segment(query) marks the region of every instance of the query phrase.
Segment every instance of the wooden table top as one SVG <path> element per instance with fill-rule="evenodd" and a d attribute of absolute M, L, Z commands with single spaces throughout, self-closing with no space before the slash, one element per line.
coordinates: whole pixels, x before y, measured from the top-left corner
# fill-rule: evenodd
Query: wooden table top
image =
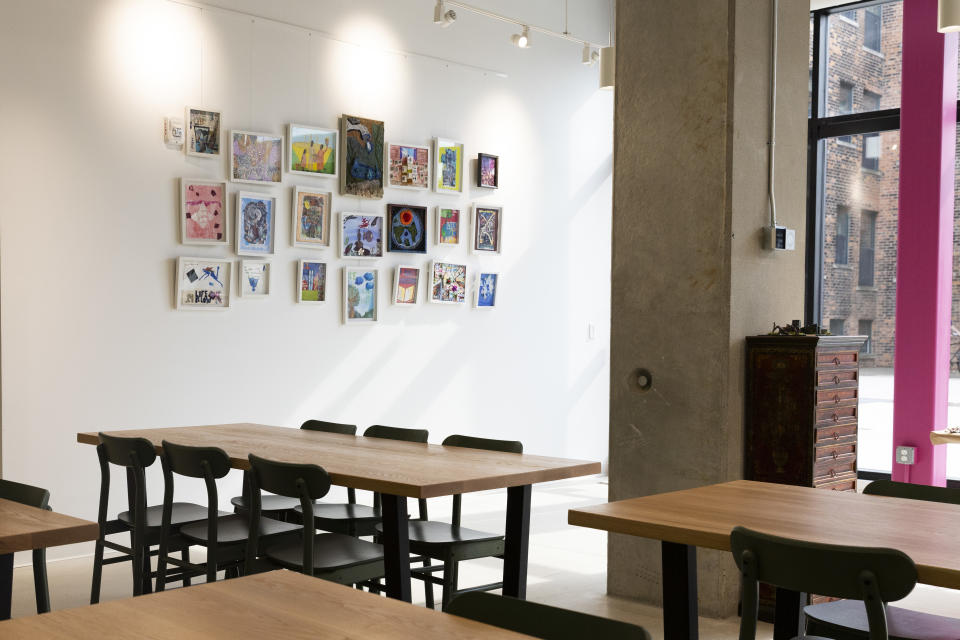
<path fill-rule="evenodd" d="M 960 443 L 960 433 L 951 433 L 944 430 L 939 431 L 931 431 L 930 436 L 931 443 L 935 445 L 955 443 Z"/>
<path fill-rule="evenodd" d="M 486 638 L 492 640 L 522 640 L 530 637 L 459 617 L 284 570 L 195 586 L 0 622 L 0 636 L 6 640 L 42 638 L 146 638 L 166 640 L 172 638 L 285 638 L 353 640 L 463 640 L 470 638 Z"/>
<path fill-rule="evenodd" d="M 920 583 L 960 589 L 960 506 L 912 500 L 740 480 L 692 489 L 648 496 L 570 510 L 568 520 L 570 524 L 636 536 L 728 551 L 730 531 L 738 525 L 770 534 L 822 543 L 895 548 L 909 555 L 917 565 Z"/>
<path fill-rule="evenodd" d="M 280 427 L 243 423 L 239 424 L 107 431 L 111 435 L 147 438 L 160 450 L 162 440 L 185 445 L 220 447 L 228 453 L 235 468 L 249 469 L 248 453 L 283 462 L 317 464 L 327 470 L 334 484 L 413 498 L 428 498 L 544 482 L 600 473 L 601 463 L 521 454 L 515 454 L 329 433 Z M 98 444 L 97 432 L 77 434 L 78 443 Z"/>
<path fill-rule="evenodd" d="M 50 511 L 40 509 L 0 498 L 0 554 L 37 549 L 86 541 L 95 540 L 99 531 L 97 523 Z"/>

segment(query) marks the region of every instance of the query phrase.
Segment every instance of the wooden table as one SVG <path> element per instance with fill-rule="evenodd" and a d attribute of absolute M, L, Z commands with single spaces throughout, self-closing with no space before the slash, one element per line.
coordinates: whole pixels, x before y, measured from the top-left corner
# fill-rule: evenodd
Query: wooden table
<path fill-rule="evenodd" d="M 244 423 L 239 424 L 110 431 L 111 435 L 147 438 L 160 451 L 163 439 L 177 444 L 220 447 L 226 451 L 234 468 L 249 470 L 248 454 L 253 453 L 262 457 L 283 462 L 316 464 L 327 470 L 333 484 L 381 493 L 386 589 L 389 596 L 407 601 L 411 599 L 406 498 L 428 498 L 500 488 L 508 488 L 503 583 L 503 594 L 525 598 L 529 531 L 531 484 L 599 473 L 600 463 L 407 442 Z M 97 433 L 78 433 L 77 442 L 96 445 L 98 441 Z"/>
<path fill-rule="evenodd" d="M 9 619 L 11 605 L 14 552 L 38 549 L 97 539 L 98 531 L 97 523 L 25 505 L 0 498 L 0 620 Z"/>
<path fill-rule="evenodd" d="M 952 433 L 945 430 L 938 431 L 931 431 L 930 436 L 931 443 L 935 445 L 955 443 L 960 443 L 960 433 Z"/>
<path fill-rule="evenodd" d="M 96 639 L 119 638 L 181 639 L 186 638 L 334 638 L 342 640 L 464 640 L 471 638 L 498 640 L 521 640 L 529 637 L 456 616 L 400 602 L 289 571 L 279 570 L 245 577 L 49 613 L 42 616 L 25 617 L 0 623 L 0 636 L 7 640 L 46 638 Z"/>
<path fill-rule="evenodd" d="M 662 541 L 664 622 L 666 638 L 697 638 L 696 547 L 730 551 L 729 535 L 734 526 L 739 525 L 770 534 L 817 542 L 857 546 L 891 547 L 903 551 L 916 562 L 919 582 L 960 590 L 960 506 L 742 480 L 570 510 L 568 519 L 570 524 Z M 800 622 L 800 594 L 778 589 L 774 639 L 794 637 Z"/>

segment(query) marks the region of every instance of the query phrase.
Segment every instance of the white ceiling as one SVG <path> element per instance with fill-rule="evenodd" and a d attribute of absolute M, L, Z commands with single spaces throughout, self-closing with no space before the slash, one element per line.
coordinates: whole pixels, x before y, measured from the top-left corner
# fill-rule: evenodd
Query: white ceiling
<path fill-rule="evenodd" d="M 849 3 L 852 0 L 811 0 L 810 5 L 811 11 L 817 10 L 825 8 Z"/>

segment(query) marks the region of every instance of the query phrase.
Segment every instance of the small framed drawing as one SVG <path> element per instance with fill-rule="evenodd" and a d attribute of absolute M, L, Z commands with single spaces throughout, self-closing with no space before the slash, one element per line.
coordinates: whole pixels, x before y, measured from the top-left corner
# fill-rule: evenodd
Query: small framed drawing
<path fill-rule="evenodd" d="M 299 247 L 320 249 L 328 247 L 330 242 L 330 215 L 332 199 L 332 193 L 318 191 L 310 188 L 298 186 L 294 187 L 292 228 L 293 232 L 293 245 Z"/>
<path fill-rule="evenodd" d="M 379 291 L 379 270 L 360 267 L 352 267 L 348 266 L 343 268 L 343 320 L 345 324 L 377 322 L 379 313 L 378 295 Z"/>
<path fill-rule="evenodd" d="M 384 215 L 341 212 L 340 217 L 340 256 L 346 258 L 382 258 L 384 254 L 383 241 Z"/>
<path fill-rule="evenodd" d="M 496 307 L 499 281 L 499 274 L 495 272 L 480 272 L 478 276 L 474 302 L 475 307 L 479 309 L 492 309 Z"/>
<path fill-rule="evenodd" d="M 499 157 L 494 155 L 479 153 L 477 161 L 477 187 L 497 189 L 499 185 Z"/>
<path fill-rule="evenodd" d="M 230 275 L 231 261 L 227 259 L 178 257 L 176 265 L 176 309 L 181 310 L 213 310 L 224 309 L 230 306 Z"/>
<path fill-rule="evenodd" d="M 387 251 L 405 253 L 427 253 L 427 208 L 423 206 L 392 204 L 388 204 L 386 221 L 387 237 Z"/>
<path fill-rule="evenodd" d="M 434 138 L 434 150 L 435 164 L 433 182 L 436 193 L 461 193 L 463 189 L 464 144 L 443 138 Z"/>
<path fill-rule="evenodd" d="M 230 178 L 232 182 L 262 184 L 279 184 L 282 179 L 283 136 L 277 136 L 272 134 L 233 130 L 230 135 L 231 142 L 230 159 Z"/>
<path fill-rule="evenodd" d="M 417 304 L 419 296 L 419 288 L 421 268 L 419 267 L 407 265 L 400 265 L 396 267 L 394 282 L 394 292 L 392 302 L 397 306 L 410 308 Z"/>
<path fill-rule="evenodd" d="M 431 265 L 431 280 L 430 301 L 439 304 L 465 304 L 466 298 L 467 265 L 433 261 Z"/>
<path fill-rule="evenodd" d="M 435 223 L 436 231 L 436 244 L 443 246 L 456 246 L 460 244 L 462 211 L 458 208 L 451 208 L 439 206 L 436 209 L 436 219 Z"/>
<path fill-rule="evenodd" d="M 327 263 L 311 260 L 300 260 L 298 268 L 298 292 L 297 303 L 321 304 L 326 302 Z"/>
<path fill-rule="evenodd" d="M 246 192 L 238 192 L 236 218 L 237 236 L 236 251 L 238 255 L 264 255 L 273 254 L 275 250 L 275 240 L 276 198 L 256 193 Z"/>
<path fill-rule="evenodd" d="M 227 209 L 226 182 L 196 180 L 181 178 L 181 204 L 179 217 L 181 234 L 181 243 L 201 245 L 229 245 L 229 218 Z"/>
<path fill-rule="evenodd" d="M 343 148 L 343 169 L 340 173 L 340 182 L 341 194 L 370 199 L 379 199 L 383 197 L 384 178 L 383 174 L 384 152 L 384 122 L 345 114 L 341 117 L 341 144 Z"/>
<path fill-rule="evenodd" d="M 287 156 L 288 160 L 288 169 L 290 173 L 323 177 L 337 177 L 338 143 L 339 132 L 335 129 L 295 124 L 290 123 L 288 127 L 287 136 L 289 148 Z"/>
<path fill-rule="evenodd" d="M 502 220 L 503 207 L 493 207 L 474 205 L 473 210 L 473 228 L 472 249 L 474 253 L 490 253 L 499 254 L 501 250 Z"/>
<path fill-rule="evenodd" d="M 187 155 L 210 158 L 218 158 L 220 154 L 222 112 L 193 107 L 187 107 L 185 120 L 187 125 L 185 149 Z"/>
<path fill-rule="evenodd" d="M 428 146 L 397 143 L 389 143 L 387 152 L 388 186 L 394 188 L 427 190 L 430 185 L 429 173 L 430 169 L 430 150 Z"/>
<path fill-rule="evenodd" d="M 271 264 L 265 261 L 241 259 L 239 263 L 239 293 L 242 298 L 265 299 L 269 295 L 270 285 Z"/>

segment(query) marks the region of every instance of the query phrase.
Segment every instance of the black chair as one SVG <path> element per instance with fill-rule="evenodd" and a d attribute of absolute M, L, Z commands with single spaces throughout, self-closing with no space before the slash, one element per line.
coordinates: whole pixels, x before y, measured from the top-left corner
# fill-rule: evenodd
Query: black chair
<path fill-rule="evenodd" d="M 91 605 L 99 602 L 103 565 L 131 561 L 133 569 L 133 596 L 151 592 L 150 579 L 157 574 L 150 571 L 150 557 L 159 552 L 150 550 L 159 543 L 163 514 L 163 505 L 147 507 L 145 469 L 156 461 L 157 455 L 151 442 L 145 438 L 111 436 L 100 432 L 97 450 L 101 472 L 101 487 L 98 516 L 99 532 L 95 548 L 91 595 Z M 124 467 L 127 473 L 128 511 L 120 513 L 116 520 L 107 520 L 110 480 L 110 464 Z M 172 503 L 170 525 L 178 529 L 183 524 L 206 519 L 207 509 L 194 503 Z M 169 551 L 180 551 L 182 560 L 189 562 L 189 548 L 177 534 L 170 539 Z M 129 532 L 132 544 L 128 547 L 106 540 L 107 535 Z M 121 552 L 119 556 L 104 559 L 105 548 Z M 189 576 L 169 578 L 183 581 L 186 586 L 190 584 Z"/>
<path fill-rule="evenodd" d="M 472 592 L 459 595 L 451 601 L 446 611 L 452 614 L 544 640 L 582 640 L 586 639 L 619 640 L 650 640 L 651 636 L 641 627 L 635 625 L 538 603 L 480 592 Z"/>
<path fill-rule="evenodd" d="M 804 610 L 807 620 L 808 631 L 840 640 L 862 640 L 869 637 L 869 627 L 864 608 L 860 602 L 844 600 L 808 606 Z M 890 637 L 896 640 L 939 640 L 943 638 L 960 638 L 960 619 L 951 618 L 888 606 L 886 610 L 886 618 Z M 867 485 L 863 491 L 864 495 L 875 495 L 960 505 L 960 489 L 927 486 L 884 480 L 876 480 Z"/>
<path fill-rule="evenodd" d="M 793 591 L 857 600 L 866 613 L 870 640 L 889 640 L 886 618 L 886 602 L 902 599 L 911 592 L 917 581 L 917 572 L 913 561 L 903 553 L 894 549 L 844 546 L 807 542 L 760 533 L 741 527 L 734 527 L 730 538 L 733 555 L 742 577 L 742 606 L 740 640 L 755 639 L 759 601 L 758 584 L 762 582 Z M 807 640 L 822 640 L 818 636 L 806 635 Z"/>
<path fill-rule="evenodd" d="M 246 556 L 246 569 L 247 573 L 256 571 L 256 557 L 261 554 L 266 561 L 278 566 L 346 585 L 368 584 L 379 588 L 377 581 L 384 576 L 383 549 L 381 545 L 338 533 L 317 534 L 312 526 L 304 526 L 298 539 L 285 538 L 260 547 L 259 533 L 262 517 L 260 502 L 261 489 L 276 495 L 299 498 L 306 522 L 313 520 L 313 502 L 326 495 L 330 487 L 330 477 L 322 467 L 310 464 L 295 464 L 271 461 L 251 454 L 249 458 L 251 466 L 251 505 L 249 535 Z"/>
<path fill-rule="evenodd" d="M 249 534 L 249 519 L 247 515 L 229 514 L 218 510 L 218 495 L 216 481 L 230 473 L 231 463 L 228 454 L 220 448 L 185 446 L 162 441 L 163 455 L 161 462 L 164 474 L 165 488 L 157 573 L 157 591 L 163 591 L 166 580 L 166 566 L 168 562 L 181 569 L 185 574 L 206 575 L 206 582 L 215 582 L 218 570 L 224 570 L 228 578 L 238 576 L 245 562 L 246 544 Z M 207 493 L 207 515 L 205 520 L 181 525 L 178 534 L 189 544 L 203 546 L 207 549 L 206 562 L 202 565 L 168 557 L 167 551 L 173 531 L 171 526 L 174 490 L 174 474 L 204 479 Z M 300 530 L 301 526 L 264 517 L 260 520 L 259 537 L 264 541 Z"/>
<path fill-rule="evenodd" d="M 48 490 L 33 486 L 8 480 L 0 479 L 0 498 L 44 510 L 52 510 L 48 503 L 50 494 Z M 32 558 L 37 614 L 50 612 L 50 599 L 47 578 L 45 548 L 32 550 Z"/>

